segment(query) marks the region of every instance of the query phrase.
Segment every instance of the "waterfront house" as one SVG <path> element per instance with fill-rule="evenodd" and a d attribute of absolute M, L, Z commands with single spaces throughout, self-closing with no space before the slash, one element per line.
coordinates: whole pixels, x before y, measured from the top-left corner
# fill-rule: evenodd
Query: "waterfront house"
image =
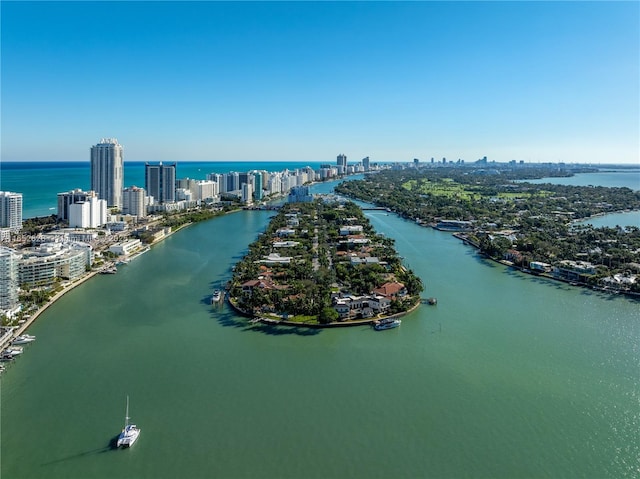
<path fill-rule="evenodd" d="M 349 225 L 345 226 L 341 226 L 339 232 L 340 236 L 346 236 L 356 234 L 361 234 L 363 231 L 363 226 L 361 225 Z"/>
<path fill-rule="evenodd" d="M 519 264 L 523 261 L 523 254 L 518 251 L 513 249 L 509 249 L 508 251 L 504 253 L 504 259 L 511 262 Z"/>
<path fill-rule="evenodd" d="M 376 264 L 376 265 L 380 264 L 379 258 L 375 257 L 367 256 L 361 256 L 355 255 L 350 257 L 350 262 L 352 266 L 361 265 L 369 266 Z"/>
<path fill-rule="evenodd" d="M 539 272 L 547 272 L 551 271 L 551 265 L 547 263 L 535 261 L 531 261 L 533 262 L 530 262 L 529 267 L 532 271 Z"/>
<path fill-rule="evenodd" d="M 294 229 L 286 227 L 282 227 L 284 228 L 279 228 L 276 232 L 277 236 L 282 237 L 286 237 L 293 236 L 297 233 Z"/>
<path fill-rule="evenodd" d="M 287 289 L 287 286 L 277 285 L 269 278 L 260 277 L 260 278 L 253 280 L 247 281 L 241 285 L 242 291 L 244 293 L 251 294 L 254 289 L 258 288 L 266 290 L 283 290 Z"/>
<path fill-rule="evenodd" d="M 371 308 L 376 312 L 380 313 L 384 313 L 388 311 L 392 302 L 387 298 L 383 296 L 375 294 L 368 296 L 368 303 Z"/>
<path fill-rule="evenodd" d="M 267 256 L 264 256 L 262 260 L 259 260 L 260 263 L 267 264 L 290 264 L 292 257 L 281 256 L 279 253 L 272 253 Z"/>
<path fill-rule="evenodd" d="M 275 248 L 294 247 L 299 245 L 302 243 L 295 241 L 274 241 L 271 245 Z"/>
<path fill-rule="evenodd" d="M 441 220 L 436 224 L 435 228 L 439 230 L 446 231 L 471 231 L 473 228 L 473 224 L 471 221 L 449 220 Z"/>
<path fill-rule="evenodd" d="M 373 294 L 371 295 L 358 296 L 347 294 L 348 295 L 332 296 L 333 307 L 339 315 L 339 319 L 366 318 L 370 318 L 377 314 L 385 313 L 389 310 L 391 302 L 389 299 L 382 296 Z"/>
<path fill-rule="evenodd" d="M 390 299 L 397 299 L 406 296 L 407 291 L 403 283 L 393 281 L 395 282 L 388 282 L 379 287 L 374 289 L 373 291 L 375 294 L 383 296 Z"/>
<path fill-rule="evenodd" d="M 595 266 L 589 262 L 583 261 L 561 260 L 558 265 L 554 267 L 553 273 L 556 278 L 571 281 L 581 281 L 585 279 L 585 276 L 592 275 L 596 272 Z"/>

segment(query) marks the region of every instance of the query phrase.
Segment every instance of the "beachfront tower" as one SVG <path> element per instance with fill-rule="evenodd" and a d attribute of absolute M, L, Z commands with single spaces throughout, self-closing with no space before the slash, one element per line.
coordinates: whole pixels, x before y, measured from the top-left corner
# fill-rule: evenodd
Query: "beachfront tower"
<path fill-rule="evenodd" d="M 156 203 L 174 203 L 176 200 L 176 163 L 165 165 L 161 162 L 157 165 L 145 164 L 145 189 L 148 195 L 153 197 Z"/>
<path fill-rule="evenodd" d="M 347 167 L 347 156 L 343 154 L 339 154 L 337 157 L 337 165 L 339 170 L 341 165 L 343 168 L 343 172 L 345 172 Z"/>
<path fill-rule="evenodd" d="M 13 232 L 18 232 L 22 227 L 22 211 L 23 199 L 21 193 L 17 193 L 2 191 L 0 191 L 0 228 L 7 228 Z"/>
<path fill-rule="evenodd" d="M 124 168 L 123 161 L 123 146 L 119 144 L 117 139 L 113 138 L 103 138 L 98 144 L 91 147 L 91 189 L 97 193 L 99 198 L 106 200 L 108 207 L 122 208 L 122 197 Z"/>
<path fill-rule="evenodd" d="M 257 172 L 253 174 L 255 179 L 254 183 L 255 187 L 254 192 L 254 197 L 256 201 L 261 201 L 263 197 L 263 176 L 261 172 Z"/>
<path fill-rule="evenodd" d="M 146 193 L 145 189 L 134 186 L 123 189 L 123 214 L 128 214 L 136 216 L 140 218 L 146 217 Z"/>
<path fill-rule="evenodd" d="M 19 283 L 19 276 L 18 276 L 20 256 L 16 251 L 6 247 L 0 246 L 0 311 L 6 313 L 10 313 L 15 310 L 19 303 L 18 291 Z"/>

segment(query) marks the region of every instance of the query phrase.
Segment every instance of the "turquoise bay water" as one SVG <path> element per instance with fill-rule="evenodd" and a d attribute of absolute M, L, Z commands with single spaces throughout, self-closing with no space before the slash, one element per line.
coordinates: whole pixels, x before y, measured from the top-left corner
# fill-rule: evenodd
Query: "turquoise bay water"
<path fill-rule="evenodd" d="M 2 478 L 209 478 L 397 478 L 637 477 L 640 472 L 640 312 L 639 302 L 524 275 L 481 258 L 450 235 L 419 226 L 383 212 L 368 212 L 376 230 L 396 239 L 399 252 L 425 282 L 425 295 L 438 297 L 438 306 L 424 306 L 404 318 L 401 328 L 377 333 L 367 326 L 338 330 L 313 330 L 250 326 L 225 306 L 215 309 L 206 303 L 213 287 L 230 277 L 230 268 L 267 224 L 269 213 L 244 211 L 188 227 L 121 269 L 118 274 L 97 277 L 67 294 L 36 322 L 29 332 L 39 337 L 1 378 Z M 131 396 L 131 415 L 143 431 L 133 449 L 115 452 L 107 447 L 122 426 L 126 393 Z M 317 185 L 325 192 L 331 185 Z"/>
<path fill-rule="evenodd" d="M 590 218 L 580 222 L 583 223 L 590 224 L 597 228 L 598 227 L 634 226 L 640 228 L 640 211 L 630 211 L 628 212 L 614 213 Z"/>
<path fill-rule="evenodd" d="M 626 187 L 636 191 L 640 191 L 640 168 L 628 168 L 626 169 L 603 169 L 597 172 L 591 173 L 579 173 L 567 178 L 562 177 L 546 178 L 535 180 L 526 180 L 531 183 L 546 183 L 576 186 L 585 186 L 622 187 Z"/>

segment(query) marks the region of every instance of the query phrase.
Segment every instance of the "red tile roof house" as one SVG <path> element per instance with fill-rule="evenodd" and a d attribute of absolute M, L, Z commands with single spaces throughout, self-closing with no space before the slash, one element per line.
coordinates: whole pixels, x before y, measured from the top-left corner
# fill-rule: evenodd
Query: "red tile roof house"
<path fill-rule="evenodd" d="M 378 294 L 391 299 L 395 299 L 406 296 L 407 291 L 403 283 L 396 282 L 388 282 L 377 288 L 372 291 L 376 294 Z"/>
<path fill-rule="evenodd" d="M 283 290 L 288 288 L 287 286 L 277 285 L 270 280 L 269 278 L 262 279 L 250 280 L 242 284 L 242 291 L 245 292 L 251 293 L 254 288 L 258 288 L 270 290 L 279 289 Z"/>

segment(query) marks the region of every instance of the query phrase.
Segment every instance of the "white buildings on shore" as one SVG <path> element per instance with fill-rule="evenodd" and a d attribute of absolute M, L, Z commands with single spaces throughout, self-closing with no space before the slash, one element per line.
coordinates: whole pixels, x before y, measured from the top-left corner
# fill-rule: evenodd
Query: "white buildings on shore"
<path fill-rule="evenodd" d="M 89 201 L 74 203 L 69 206 L 69 217 L 68 221 L 69 227 L 76 228 L 96 228 L 105 225 L 107 222 L 107 204 L 106 200 L 99 199 L 93 196 Z"/>
<path fill-rule="evenodd" d="M 77 189 L 67 192 L 58 193 L 57 207 L 58 206 L 57 216 L 58 220 L 67 221 L 70 227 L 75 228 L 94 228 L 103 226 L 108 222 L 107 211 L 107 201 L 103 199 L 98 199 L 98 194 L 94 191 L 85 192 L 80 189 Z"/>
<path fill-rule="evenodd" d="M 89 244 L 77 243 L 44 243 L 36 247 L 22 250 L 22 257 L 19 263 L 19 284 L 31 287 L 52 285 L 56 280 L 66 280 L 73 281 L 80 278 L 92 265 L 93 251 Z"/>
<path fill-rule="evenodd" d="M 23 198 L 21 193 L 17 193 L 6 191 L 0 191 L 0 228 L 7 229 L 11 232 L 18 232 L 22 227 L 22 220 Z"/>
<path fill-rule="evenodd" d="M 18 272 L 20 256 L 17 252 L 12 249 L 6 247 L 0 246 L 0 312 L 8 314 L 14 311 L 19 305 L 18 293 L 19 279 Z"/>
<path fill-rule="evenodd" d="M 140 239 L 133 239 L 114 244 L 109 247 L 109 251 L 118 255 L 128 255 L 133 253 L 142 249 L 142 243 Z"/>

